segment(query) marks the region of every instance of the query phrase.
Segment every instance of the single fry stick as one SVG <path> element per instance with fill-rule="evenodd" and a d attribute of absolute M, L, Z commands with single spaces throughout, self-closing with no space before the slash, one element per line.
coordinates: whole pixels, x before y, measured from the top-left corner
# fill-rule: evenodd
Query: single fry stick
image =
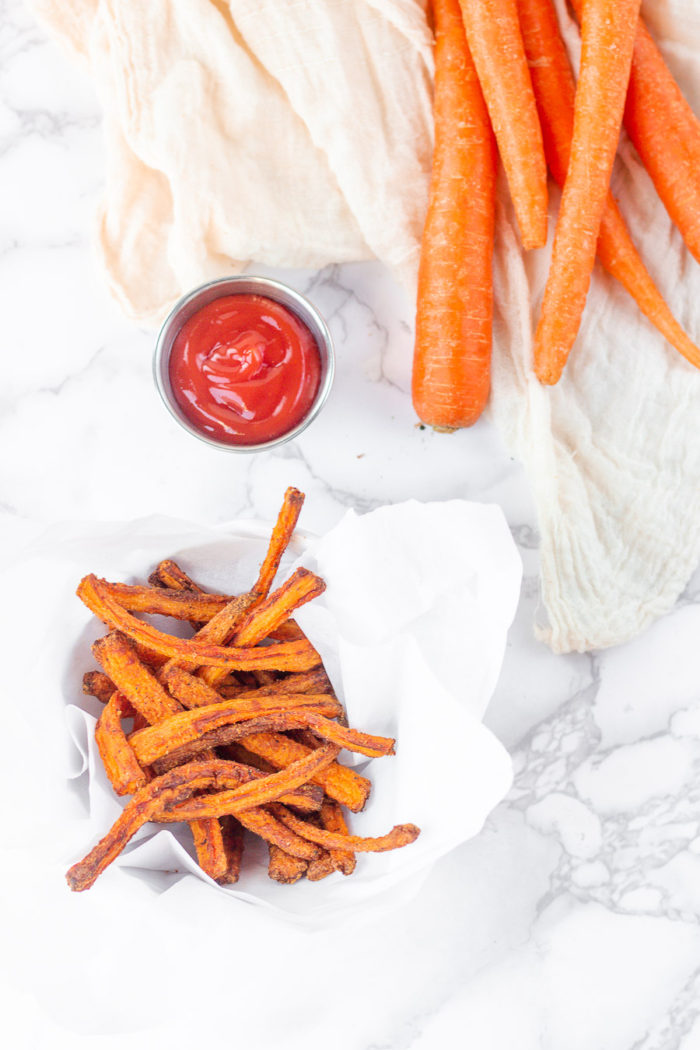
<path fill-rule="evenodd" d="M 191 674 L 176 665 L 165 667 L 159 679 L 186 708 L 204 707 L 220 704 L 224 701 L 241 700 L 241 709 L 254 709 L 254 705 L 260 700 L 260 711 L 271 709 L 275 697 L 282 698 L 281 707 L 293 706 L 291 702 L 293 698 L 297 698 L 297 706 L 304 706 L 307 702 L 302 697 L 312 695 L 316 697 L 311 703 L 331 704 L 335 701 L 339 711 L 340 709 L 332 691 L 324 689 L 297 688 L 293 679 L 288 687 L 284 687 L 287 679 L 254 689 L 244 689 L 230 697 L 223 697 L 221 693 L 210 686 L 201 678 Z M 312 674 L 304 677 L 304 685 L 317 684 L 328 684 L 321 676 L 316 677 Z"/>
<path fill-rule="evenodd" d="M 341 850 L 347 852 L 381 852 L 403 847 L 414 842 L 421 830 L 412 824 L 396 825 L 388 834 L 378 837 L 364 837 L 340 834 L 316 827 L 307 822 L 296 817 L 284 807 L 273 803 L 270 808 L 276 817 L 299 835 L 329 850 Z"/>
<path fill-rule="evenodd" d="M 145 667 L 139 659 L 133 646 L 125 636 L 117 632 L 113 632 L 95 642 L 92 647 L 93 654 L 104 670 L 109 678 L 131 703 L 136 710 L 141 711 L 151 724 L 182 711 L 181 705 L 165 691 L 158 681 Z"/>
<path fill-rule="evenodd" d="M 301 672 L 288 674 L 273 683 L 259 687 L 271 695 L 277 692 L 287 692 L 294 693 L 313 692 L 334 693 L 329 677 L 323 667 L 319 667 L 309 672 Z"/>
<path fill-rule="evenodd" d="M 371 790 L 371 781 L 347 766 L 335 762 L 327 768 L 311 777 L 311 782 L 321 785 L 328 796 L 344 805 L 353 812 L 360 812 L 364 807 Z M 312 749 L 277 732 L 258 732 L 245 737 L 245 748 L 265 759 L 277 768 L 283 768 L 311 753 Z"/>
<path fill-rule="evenodd" d="M 198 818 L 189 822 L 192 832 L 199 865 L 205 873 L 217 881 L 225 878 L 229 867 L 229 859 L 224 840 L 223 831 L 220 821 L 216 818 Z"/>
<path fill-rule="evenodd" d="M 313 694 L 293 694 L 288 697 L 277 695 L 249 700 L 236 698 L 178 713 L 131 735 L 130 743 L 141 764 L 148 765 L 172 751 L 185 746 L 220 728 L 260 717 L 269 714 L 293 714 L 307 725 L 307 715 L 301 706 L 311 706 L 328 711 L 333 714 L 338 712 L 338 703 L 334 698 Z M 310 723 L 315 730 L 328 738 L 332 735 L 344 740 L 351 731 L 337 727 L 326 719 L 313 713 Z M 353 734 L 363 739 L 383 739 L 369 737 L 365 734 Z M 383 754 L 388 752 L 372 749 L 371 754 Z M 317 729 L 317 720 L 321 717 L 321 729 Z M 362 753 L 370 753 L 366 748 Z"/>
<path fill-rule="evenodd" d="M 93 696 L 102 702 L 107 703 L 116 690 L 114 683 L 102 672 L 98 671 L 88 671 L 83 675 L 82 686 L 82 690 L 84 694 Z M 123 717 L 127 717 L 126 713 Z"/>
<path fill-rule="evenodd" d="M 607 203 L 610 178 L 618 142 L 629 77 L 640 4 L 640 0 L 586 0 L 582 15 L 581 34 L 582 46 L 580 72 L 575 95 L 574 122 L 569 162 L 556 226 L 552 258 L 535 337 L 534 362 L 536 375 L 543 384 L 552 385 L 558 381 L 578 333 L 590 283 L 602 218 Z"/>
<path fill-rule="evenodd" d="M 542 126 L 546 158 L 552 175 L 560 186 L 564 184 L 568 168 L 574 119 L 575 79 L 551 0 L 517 0 L 523 38 Z M 652 324 L 692 364 L 700 368 L 700 351 L 680 326 L 653 281 L 637 251 L 612 193 L 608 192 L 597 244 L 598 259 L 607 271 L 620 282 Z"/>
<path fill-rule="evenodd" d="M 222 695 L 209 685 L 201 678 L 190 673 L 171 661 L 161 672 L 160 680 L 179 701 L 187 708 L 203 707 L 222 702 Z M 232 699 L 235 697 L 223 697 L 223 699 Z M 239 688 L 239 693 L 245 691 Z"/>
<path fill-rule="evenodd" d="M 325 583 L 321 578 L 303 568 L 299 568 L 282 586 L 248 613 L 235 632 L 232 639 L 233 644 L 241 647 L 257 645 L 273 631 L 286 621 L 293 612 L 301 606 L 319 595 L 325 590 Z"/>
<path fill-rule="evenodd" d="M 371 757 L 380 757 L 394 754 L 395 739 L 382 737 L 361 732 L 341 725 L 312 710 L 303 710 L 293 715 L 299 727 L 304 728 L 309 727 L 317 734 L 327 740 L 337 744 L 341 747 Z"/>
<path fill-rule="evenodd" d="M 78 587 L 78 595 L 97 616 L 110 626 L 155 652 L 167 657 L 194 661 L 198 664 L 242 669 L 309 670 L 318 665 L 320 657 L 309 643 L 304 641 L 277 644 L 253 649 L 228 648 L 203 642 L 197 638 L 185 640 L 163 633 L 150 625 L 138 620 L 125 610 L 107 593 L 95 576 L 86 576 Z"/>
<path fill-rule="evenodd" d="M 339 804 L 332 800 L 327 799 L 323 802 L 320 815 L 321 825 L 326 831 L 334 832 L 349 838 L 349 830 Z M 344 875 L 349 875 L 354 871 L 356 864 L 355 854 L 351 851 L 339 849 L 329 849 L 329 856 L 333 869 L 340 871 Z"/>
<path fill-rule="evenodd" d="M 142 768 L 121 726 L 121 717 L 128 717 L 132 710 L 131 706 L 119 692 L 113 692 L 98 720 L 95 731 L 95 739 L 108 778 L 116 794 L 120 796 L 133 794 L 147 783 L 150 778 L 146 771 Z"/>
<path fill-rule="evenodd" d="M 138 612 L 168 616 L 178 619 L 208 622 L 233 600 L 230 596 L 188 592 L 183 590 L 177 591 L 170 589 L 118 583 L 100 580 L 105 589 L 119 604 L 123 608 L 131 612 Z"/>
<path fill-rule="evenodd" d="M 158 564 L 153 572 L 149 577 L 149 583 L 155 586 L 160 586 L 178 591 L 189 590 L 199 593 L 206 593 L 203 588 L 190 578 L 173 559 L 164 559 Z"/>
<path fill-rule="evenodd" d="M 269 684 L 250 689 L 244 686 L 236 686 L 240 691 L 236 694 L 243 697 L 299 693 L 323 693 L 329 695 L 334 695 L 333 689 L 327 674 L 321 666 L 309 672 L 293 672 L 286 675 Z M 221 685 L 218 689 L 221 696 L 225 696 L 228 685 Z"/>
<path fill-rule="evenodd" d="M 460 0 L 468 46 L 475 64 L 506 174 L 523 245 L 527 249 L 544 246 L 547 234 L 547 173 L 540 126 L 528 67 L 521 36 L 515 0 Z"/>
<path fill-rule="evenodd" d="M 304 494 L 293 487 L 289 487 L 285 493 L 282 506 L 272 533 L 267 553 L 261 566 L 257 582 L 253 589 L 260 594 L 261 600 L 265 598 L 269 592 L 279 567 L 280 561 L 291 539 L 299 517 L 304 500 Z"/>
<path fill-rule="evenodd" d="M 435 78 L 434 111 L 435 138 L 428 208 L 421 246 L 412 383 L 413 404 L 422 422 L 446 431 L 472 425 L 481 415 L 489 396 L 492 341 L 493 294 L 492 259 L 494 242 L 497 156 L 490 120 L 466 39 L 458 0 L 433 0 L 435 27 Z"/>
<path fill-rule="evenodd" d="M 201 759 L 203 752 L 211 749 L 224 747 L 243 739 L 247 739 L 249 734 L 272 732 L 283 732 L 289 729 L 293 719 L 287 712 L 268 715 L 225 726 L 212 731 L 184 746 L 170 752 L 153 762 L 152 767 L 154 774 L 160 775 L 178 766 L 196 759 Z"/>
<path fill-rule="evenodd" d="M 200 594 L 206 593 L 203 588 L 198 585 L 171 559 L 166 559 L 158 564 L 155 571 L 149 576 L 149 582 L 152 586 L 161 587 L 176 591 L 188 591 Z M 191 620 L 189 621 L 196 633 L 204 625 L 201 621 Z"/>
<path fill-rule="evenodd" d="M 307 870 L 308 862 L 300 858 L 291 855 L 272 843 L 268 843 L 269 856 L 268 875 L 272 879 L 283 884 L 293 884 L 300 880 Z"/>
<path fill-rule="evenodd" d="M 333 863 L 329 852 L 325 850 L 321 850 L 319 856 L 314 860 L 309 863 L 306 874 L 307 879 L 312 882 L 320 881 L 330 875 L 336 870 Z"/>
<path fill-rule="evenodd" d="M 185 801 L 165 811 L 156 818 L 158 822 L 178 822 L 229 816 L 232 805 L 237 813 L 237 818 L 243 823 L 248 811 L 241 813 L 236 799 L 228 791 L 207 793 Z M 303 784 L 281 795 L 276 801 L 310 816 L 315 816 L 320 810 L 320 806 L 315 797 L 308 792 L 317 785 Z M 265 775 L 251 768 L 240 771 L 241 784 Z"/>
<path fill-rule="evenodd" d="M 222 884 L 231 884 L 237 882 L 240 875 L 244 845 L 243 825 L 233 816 L 226 816 L 221 819 L 221 825 L 226 862 L 226 870 L 223 876 L 217 880 Z"/>
<path fill-rule="evenodd" d="M 66 876 L 70 888 L 76 891 L 88 889 L 100 874 L 118 855 L 140 827 L 154 817 L 156 813 L 173 806 L 191 796 L 194 792 L 237 784 L 229 793 L 230 799 L 230 813 L 235 814 L 265 804 L 303 784 L 316 772 L 334 761 L 339 749 L 332 745 L 328 745 L 278 773 L 240 784 L 241 775 L 234 763 L 217 760 L 189 764 L 173 770 L 142 788 L 134 795 L 106 835 L 84 859 L 71 867 Z"/>

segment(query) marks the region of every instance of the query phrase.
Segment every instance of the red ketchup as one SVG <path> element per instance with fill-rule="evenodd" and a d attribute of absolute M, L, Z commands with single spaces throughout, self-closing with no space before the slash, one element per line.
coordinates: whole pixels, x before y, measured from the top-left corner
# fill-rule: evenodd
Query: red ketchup
<path fill-rule="evenodd" d="M 290 431 L 306 416 L 313 404 L 320 385 L 321 361 L 317 343 L 306 325 L 292 312 L 274 300 L 256 294 L 236 294 L 218 298 L 200 309 L 186 322 L 174 340 L 169 361 L 169 376 L 175 399 L 189 422 L 203 434 L 232 445 L 250 445 L 270 441 Z"/>

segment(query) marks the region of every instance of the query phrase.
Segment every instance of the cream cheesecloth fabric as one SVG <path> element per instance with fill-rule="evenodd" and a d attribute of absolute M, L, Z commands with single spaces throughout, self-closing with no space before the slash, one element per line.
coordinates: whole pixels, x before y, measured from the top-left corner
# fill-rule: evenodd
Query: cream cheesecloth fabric
<path fill-rule="evenodd" d="M 32 0 L 33 9 L 91 68 L 104 109 L 108 177 L 99 220 L 99 250 L 111 289 L 130 316 L 156 323 L 176 298 L 198 282 L 240 269 L 251 258 L 275 266 L 310 267 L 377 256 L 412 290 L 427 199 L 431 146 L 431 37 L 422 0 L 75 0 Z M 655 332 L 623 290 L 597 268 L 583 326 L 564 377 L 555 388 L 541 388 L 531 371 L 532 327 L 546 277 L 548 251 L 521 255 L 506 189 L 502 182 L 495 265 L 497 301 L 491 415 L 514 454 L 525 463 L 536 500 L 541 537 L 542 623 L 535 630 L 555 651 L 586 650 L 620 643 L 635 635 L 672 605 L 700 560 L 700 376 Z M 681 323 L 700 341 L 700 267 L 686 250 L 624 134 L 612 185 L 642 255 Z M 691 104 L 700 114 L 700 0 L 655 0 L 644 7 L 647 20 Z M 567 44 L 577 60 L 577 33 L 562 0 L 556 1 Z M 559 195 L 552 190 L 552 219 Z"/>

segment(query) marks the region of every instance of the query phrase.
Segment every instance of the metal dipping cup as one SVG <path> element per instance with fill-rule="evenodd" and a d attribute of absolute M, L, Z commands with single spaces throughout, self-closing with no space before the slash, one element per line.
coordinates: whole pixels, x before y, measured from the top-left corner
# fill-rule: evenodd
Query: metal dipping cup
<path fill-rule="evenodd" d="M 157 339 L 153 362 L 154 379 L 163 402 L 179 424 L 193 436 L 213 447 L 233 453 L 252 453 L 270 450 L 295 438 L 304 431 L 319 413 L 329 394 L 334 377 L 335 359 L 331 335 L 325 322 L 314 306 L 303 296 L 291 288 L 277 281 L 261 277 L 241 275 L 211 281 L 196 288 L 177 302 L 164 322 Z M 180 330 L 193 314 L 211 302 L 221 297 L 236 294 L 254 294 L 276 301 L 296 315 L 310 331 L 318 347 L 321 363 L 321 374 L 318 392 L 308 412 L 297 425 L 277 438 L 256 444 L 231 444 L 207 435 L 199 430 L 189 421 L 176 401 L 170 381 L 169 368 L 170 355 L 173 343 Z"/>

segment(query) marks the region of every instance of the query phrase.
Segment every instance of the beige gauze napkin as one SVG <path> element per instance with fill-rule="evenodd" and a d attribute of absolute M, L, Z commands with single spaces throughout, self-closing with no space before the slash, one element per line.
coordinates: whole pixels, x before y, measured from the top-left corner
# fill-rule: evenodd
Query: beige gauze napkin
<path fill-rule="evenodd" d="M 99 218 L 99 249 L 111 288 L 129 314 L 156 322 L 179 295 L 203 280 L 231 273 L 251 261 L 302 268 L 377 256 L 413 291 L 428 190 L 432 135 L 432 45 L 423 0 L 76 0 L 33 0 L 33 8 L 91 67 L 105 113 L 107 168 L 105 199 Z M 512 451 L 526 466 L 536 501 L 541 538 L 541 585 L 546 622 L 535 630 L 557 652 L 617 645 L 635 635 L 673 604 L 700 560 L 700 375 L 663 341 L 614 281 L 596 267 L 582 330 L 563 378 L 555 388 L 542 388 L 531 373 L 532 329 L 546 277 L 548 251 L 521 256 L 506 187 L 501 184 L 495 264 L 496 308 L 491 415 Z M 682 324 L 700 341 L 700 268 L 685 249 L 624 133 L 612 185 L 645 262 Z M 700 0 L 658 0 L 644 8 L 647 19 L 689 101 L 700 113 Z M 567 45 L 576 63 L 579 35 L 562 0 L 555 0 Z M 552 190 L 552 221 L 559 194 Z"/>

